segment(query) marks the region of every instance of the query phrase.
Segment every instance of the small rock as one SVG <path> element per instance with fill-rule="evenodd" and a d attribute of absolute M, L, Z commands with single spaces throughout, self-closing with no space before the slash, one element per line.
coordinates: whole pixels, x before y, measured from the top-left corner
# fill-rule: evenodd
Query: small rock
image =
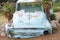
<path fill-rule="evenodd" d="M 54 20 L 50 22 L 52 23 L 51 24 L 53 28 L 57 28 L 58 26 L 58 22 Z"/>
<path fill-rule="evenodd" d="M 0 34 L 2 37 L 6 36 L 6 33 L 5 32 L 1 32 L 1 34 Z"/>

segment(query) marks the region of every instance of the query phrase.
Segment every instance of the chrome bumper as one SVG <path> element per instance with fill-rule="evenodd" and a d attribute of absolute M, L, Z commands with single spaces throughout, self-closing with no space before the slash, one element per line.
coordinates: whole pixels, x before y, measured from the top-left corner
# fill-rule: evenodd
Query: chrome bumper
<path fill-rule="evenodd" d="M 7 33 L 8 37 L 17 38 L 29 38 L 39 36 L 44 34 L 42 33 L 46 30 L 44 29 L 38 29 L 40 28 L 36 29 L 21 29 L 17 28 L 19 29 L 10 29 L 6 30 L 8 31 L 8 35 Z M 10 36 L 9 37 L 9 35 L 10 35 Z"/>

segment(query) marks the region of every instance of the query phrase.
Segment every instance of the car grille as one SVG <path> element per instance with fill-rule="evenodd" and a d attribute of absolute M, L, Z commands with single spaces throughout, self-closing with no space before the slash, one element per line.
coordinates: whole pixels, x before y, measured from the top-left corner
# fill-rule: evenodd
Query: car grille
<path fill-rule="evenodd" d="M 43 29 L 37 28 L 13 28 L 15 29 L 11 29 L 15 32 L 15 35 L 26 36 L 36 36 L 43 33 L 44 29 L 43 27 Z"/>

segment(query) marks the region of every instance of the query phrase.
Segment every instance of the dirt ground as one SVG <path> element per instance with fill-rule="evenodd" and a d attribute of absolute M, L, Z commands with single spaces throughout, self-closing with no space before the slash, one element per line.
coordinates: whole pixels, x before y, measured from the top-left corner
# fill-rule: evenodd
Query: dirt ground
<path fill-rule="evenodd" d="M 54 34 L 41 36 L 32 38 L 24 39 L 19 39 L 7 38 L 6 36 L 4 37 L 0 37 L 0 40 L 60 40 L 60 23 L 58 26 L 58 29 Z M 0 27 L 4 26 L 5 23 L 6 25 L 7 19 L 3 16 L 1 16 L 0 19 Z M 55 12 L 57 19 L 60 19 L 60 12 L 56 13 Z"/>

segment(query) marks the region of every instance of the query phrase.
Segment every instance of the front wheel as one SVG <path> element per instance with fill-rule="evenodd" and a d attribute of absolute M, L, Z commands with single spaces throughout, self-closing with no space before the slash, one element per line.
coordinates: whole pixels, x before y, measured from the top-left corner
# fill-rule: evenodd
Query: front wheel
<path fill-rule="evenodd" d="M 42 33 L 44 33 L 44 35 L 48 35 L 50 33 L 46 30 Z"/>

